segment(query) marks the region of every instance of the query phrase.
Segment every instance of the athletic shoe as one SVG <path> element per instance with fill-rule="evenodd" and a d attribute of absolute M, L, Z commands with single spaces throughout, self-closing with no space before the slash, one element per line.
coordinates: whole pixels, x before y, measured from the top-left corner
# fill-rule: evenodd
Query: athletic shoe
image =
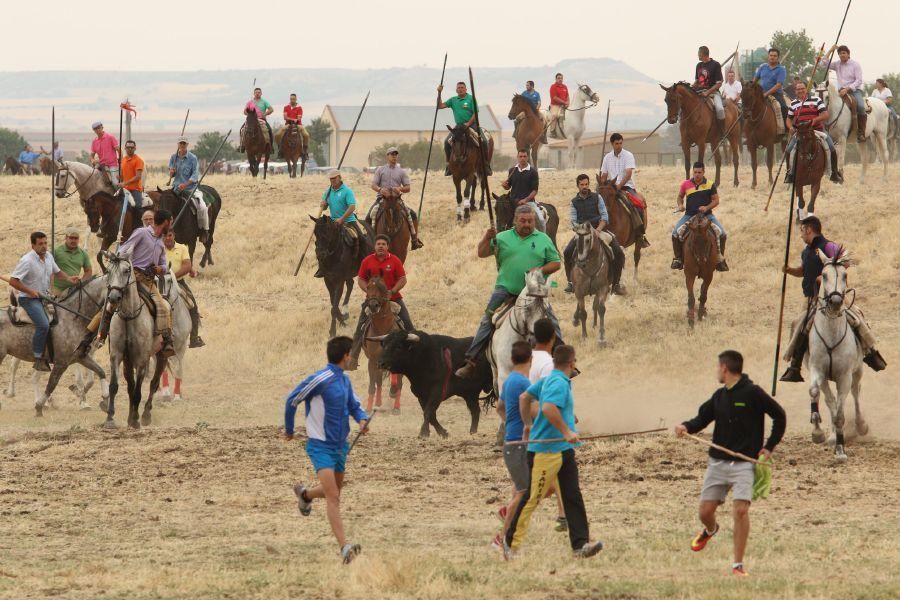
<path fill-rule="evenodd" d="M 498 550 L 503 550 L 503 541 L 502 536 L 499 532 L 492 541 L 491 544 L 492 547 Z"/>
<path fill-rule="evenodd" d="M 504 505 L 499 508 L 497 512 L 497 515 L 500 520 L 500 521 L 505 522 L 507 515 L 508 511 L 508 507 Z"/>
<path fill-rule="evenodd" d="M 703 550 L 709 541 L 719 530 L 719 525 L 717 523 L 715 532 L 708 533 L 705 526 L 701 531 L 691 542 L 691 549 L 696 552 Z"/>
<path fill-rule="evenodd" d="M 353 561 L 361 552 L 361 546 L 358 544 L 353 544 L 347 543 L 342 547 L 341 551 L 342 563 L 346 565 Z"/>
<path fill-rule="evenodd" d="M 566 517 L 558 517 L 556 520 L 555 531 L 560 532 L 564 532 L 568 531 L 568 525 Z"/>
<path fill-rule="evenodd" d="M 732 575 L 740 577 L 749 577 L 749 573 L 746 570 L 742 563 L 738 565 L 732 567 Z"/>
<path fill-rule="evenodd" d="M 298 510 L 302 516 L 308 516 L 311 512 L 311 501 L 304 500 L 303 494 L 306 490 L 305 486 L 301 484 L 296 484 L 293 489 L 298 501 Z"/>
<path fill-rule="evenodd" d="M 515 560 L 517 557 L 516 553 L 507 543 L 505 535 L 502 539 L 502 548 L 504 560 L 509 561 Z"/>
<path fill-rule="evenodd" d="M 581 548 L 573 552 L 574 557 L 579 558 L 589 558 L 599 553 L 603 548 L 603 543 L 600 541 L 586 542 Z"/>

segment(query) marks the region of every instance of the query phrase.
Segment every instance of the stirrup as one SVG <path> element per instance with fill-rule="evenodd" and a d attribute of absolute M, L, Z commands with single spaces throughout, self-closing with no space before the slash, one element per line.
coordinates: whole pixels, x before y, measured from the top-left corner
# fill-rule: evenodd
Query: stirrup
<path fill-rule="evenodd" d="M 683 268 L 683 261 L 677 258 L 674 258 L 670 266 L 671 269 L 676 270 L 682 270 Z"/>
<path fill-rule="evenodd" d="M 730 270 L 724 257 L 723 257 L 721 261 L 718 262 L 716 266 L 716 270 L 720 272 L 726 272 Z"/>
<path fill-rule="evenodd" d="M 790 366 L 782 375 L 779 380 L 783 382 L 804 382 L 801 372 L 799 367 Z"/>
<path fill-rule="evenodd" d="M 414 250 L 424 247 L 424 243 L 417 237 L 414 237 L 411 244 L 411 249 Z"/>
<path fill-rule="evenodd" d="M 863 358 L 863 362 L 873 370 L 877 372 L 885 369 L 887 365 L 884 359 L 877 350 L 873 349 Z"/>

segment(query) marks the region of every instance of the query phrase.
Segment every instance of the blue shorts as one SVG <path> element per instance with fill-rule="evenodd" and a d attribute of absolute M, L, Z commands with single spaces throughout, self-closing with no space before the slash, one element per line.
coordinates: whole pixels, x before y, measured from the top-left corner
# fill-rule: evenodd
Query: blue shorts
<path fill-rule="evenodd" d="M 345 442 L 342 448 L 334 448 L 316 440 L 309 440 L 306 445 L 307 454 L 311 461 L 316 472 L 325 469 L 331 469 L 337 473 L 343 473 L 345 470 L 346 456 L 350 445 Z"/>

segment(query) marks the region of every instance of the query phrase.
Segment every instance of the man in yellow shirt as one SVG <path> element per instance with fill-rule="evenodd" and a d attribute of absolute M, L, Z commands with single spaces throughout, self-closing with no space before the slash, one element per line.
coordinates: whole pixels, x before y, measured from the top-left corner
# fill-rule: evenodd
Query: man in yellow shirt
<path fill-rule="evenodd" d="M 169 269 L 174 275 L 180 287 L 185 293 L 192 323 L 189 346 L 191 348 L 203 347 L 205 344 L 198 334 L 200 322 L 200 317 L 195 296 L 185 280 L 186 274 L 195 277 L 198 272 L 193 268 L 188 249 L 185 245 L 176 243 L 174 232 L 170 230 L 163 239 L 166 251 L 166 258 Z"/>

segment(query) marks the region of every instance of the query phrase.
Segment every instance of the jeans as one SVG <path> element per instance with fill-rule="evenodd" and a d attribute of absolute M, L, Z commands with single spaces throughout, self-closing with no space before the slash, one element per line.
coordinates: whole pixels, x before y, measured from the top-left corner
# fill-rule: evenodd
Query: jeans
<path fill-rule="evenodd" d="M 714 93 L 710 95 L 711 100 L 712 99 L 716 114 L 716 118 L 719 120 L 725 120 L 725 111 L 723 101 L 721 94 L 717 93 Z"/>
<path fill-rule="evenodd" d="M 496 287 L 490 297 L 484 314 L 482 317 L 472 342 L 466 353 L 467 358 L 473 359 L 479 355 L 483 351 L 493 332 L 491 321 L 494 313 L 506 300 L 514 296 L 504 288 L 500 287 Z M 546 316 L 553 322 L 556 337 L 559 343 L 563 342 L 559 321 L 551 309 Z"/>
<path fill-rule="evenodd" d="M 678 221 L 673 229 L 672 234 L 673 238 L 678 235 L 678 230 L 690 220 L 693 215 L 688 215 L 686 212 Z M 722 225 L 712 212 L 708 212 L 704 215 L 717 226 L 720 231 L 722 236 L 726 236 L 726 231 Z"/>
<path fill-rule="evenodd" d="M 792 135 L 786 147 L 785 152 L 789 154 L 793 151 L 797 143 L 797 138 L 796 134 Z M 833 141 L 833 140 L 828 132 L 826 130 L 825 134 L 825 138 L 829 148 L 833 152 L 837 151 Z"/>
<path fill-rule="evenodd" d="M 773 95 L 778 102 L 781 108 L 782 114 L 782 118 L 786 120 L 788 110 L 783 91 L 780 91 L 773 94 Z"/>
<path fill-rule="evenodd" d="M 114 187 L 118 186 L 120 181 L 119 176 L 119 167 L 107 167 L 106 170 L 108 174 L 110 181 Z"/>
<path fill-rule="evenodd" d="M 134 202 L 135 207 L 139 208 L 143 207 L 143 192 L 138 190 L 127 190 L 132 197 Z"/>
<path fill-rule="evenodd" d="M 863 91 L 861 88 L 856 90 L 851 90 L 856 102 L 856 109 L 857 115 L 862 116 L 866 115 L 865 108 L 865 103 Z"/>
<path fill-rule="evenodd" d="M 45 350 L 50 328 L 48 317 L 44 309 L 42 301 L 39 299 L 28 297 L 19 297 L 18 302 L 29 316 L 34 324 L 35 330 L 32 340 L 32 350 L 35 358 L 42 358 Z"/>

